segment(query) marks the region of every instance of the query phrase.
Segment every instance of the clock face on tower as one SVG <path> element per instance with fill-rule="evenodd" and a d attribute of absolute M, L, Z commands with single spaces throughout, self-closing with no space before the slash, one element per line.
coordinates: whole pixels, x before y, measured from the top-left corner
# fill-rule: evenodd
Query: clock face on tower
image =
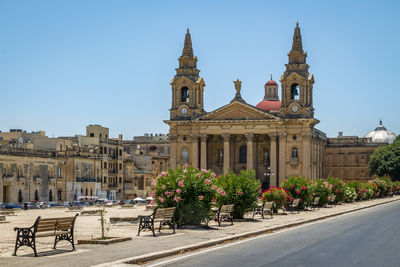
<path fill-rule="evenodd" d="M 293 113 L 297 113 L 298 111 L 298 107 L 299 106 L 295 105 L 294 106 L 293 105 L 291 109 Z"/>
<path fill-rule="evenodd" d="M 185 107 L 181 109 L 181 114 L 186 115 L 187 113 L 187 107 L 186 109 Z"/>

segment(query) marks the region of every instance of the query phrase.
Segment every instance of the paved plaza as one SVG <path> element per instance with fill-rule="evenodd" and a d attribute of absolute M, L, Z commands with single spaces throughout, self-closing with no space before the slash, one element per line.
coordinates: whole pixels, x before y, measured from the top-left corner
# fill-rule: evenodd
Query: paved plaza
<path fill-rule="evenodd" d="M 155 237 L 148 231 L 142 232 L 140 236 L 136 236 L 138 227 L 138 223 L 124 223 L 112 224 L 107 236 L 115 236 L 132 237 L 132 241 L 128 241 L 109 245 L 76 245 L 76 251 L 70 251 L 70 244 L 60 242 L 55 252 L 52 248 L 55 237 L 37 239 L 37 249 L 40 257 L 35 258 L 31 248 L 19 248 L 17 257 L 12 256 L 16 235 L 12 228 L 17 227 L 31 226 L 35 220 L 37 216 L 48 217 L 70 216 L 76 214 L 64 208 L 54 209 L 20 211 L 14 216 L 7 216 L 8 223 L 0 224 L 0 266 L 26 266 L 26 264 L 39 264 L 43 266 L 71 266 L 75 264 L 82 266 L 90 266 L 139 256 L 192 245 L 200 243 L 204 244 L 217 239 L 233 237 L 248 232 L 255 232 L 306 221 L 344 212 L 393 201 L 400 200 L 400 195 L 392 198 L 377 199 L 353 203 L 347 203 L 330 208 L 324 208 L 312 211 L 303 211 L 298 214 L 277 215 L 271 220 L 268 215 L 264 220 L 259 215 L 251 221 L 251 214 L 247 214 L 245 220 L 235 221 L 233 226 L 225 222 L 221 228 L 214 222 L 210 222 L 211 229 L 195 228 L 188 228 L 178 229 L 174 236 L 168 228 L 164 230 Z M 90 238 L 100 237 L 100 229 L 99 216 L 79 216 L 76 222 L 75 240 Z M 150 211 L 146 211 L 144 206 L 137 206 L 133 208 L 107 207 L 107 221 L 112 217 L 134 217 L 140 214 L 150 214 Z M 91 207 L 83 210 L 97 209 Z"/>

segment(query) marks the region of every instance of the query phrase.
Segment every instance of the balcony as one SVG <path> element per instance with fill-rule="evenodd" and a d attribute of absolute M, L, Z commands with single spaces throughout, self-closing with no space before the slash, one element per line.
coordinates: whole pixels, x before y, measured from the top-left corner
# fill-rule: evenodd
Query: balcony
<path fill-rule="evenodd" d="M 13 182 L 15 179 L 16 178 L 12 175 L 5 175 L 3 176 L 4 182 Z"/>
<path fill-rule="evenodd" d="M 117 174 L 118 172 L 118 170 L 116 169 L 109 169 L 108 172 L 110 174 Z"/>
<path fill-rule="evenodd" d="M 90 182 L 94 183 L 96 182 L 100 183 L 101 181 L 101 179 L 100 178 L 86 177 L 76 177 L 76 182 Z"/>
<path fill-rule="evenodd" d="M 290 159 L 290 163 L 293 167 L 293 165 L 298 165 L 299 164 L 299 160 L 298 157 L 291 157 Z"/>
<path fill-rule="evenodd" d="M 108 183 L 108 187 L 109 189 L 112 188 L 116 188 L 117 189 L 118 188 L 118 184 L 116 183 Z"/>

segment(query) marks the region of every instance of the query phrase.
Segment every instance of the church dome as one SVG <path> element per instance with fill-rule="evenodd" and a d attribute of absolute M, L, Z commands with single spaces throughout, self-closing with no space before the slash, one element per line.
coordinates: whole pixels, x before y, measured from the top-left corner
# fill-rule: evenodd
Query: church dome
<path fill-rule="evenodd" d="M 278 85 L 273 79 L 272 81 L 272 77 L 271 80 L 267 81 L 265 85 L 266 86 L 278 86 Z"/>
<path fill-rule="evenodd" d="M 396 138 L 396 134 L 386 129 L 382 124 L 382 120 L 381 120 L 379 125 L 378 126 L 375 130 L 368 133 L 363 137 L 367 138 L 371 138 L 372 142 L 383 143 L 392 143 Z"/>
<path fill-rule="evenodd" d="M 279 111 L 282 104 L 281 101 L 274 101 L 268 100 L 264 100 L 260 102 L 256 105 L 256 107 L 265 111 Z"/>

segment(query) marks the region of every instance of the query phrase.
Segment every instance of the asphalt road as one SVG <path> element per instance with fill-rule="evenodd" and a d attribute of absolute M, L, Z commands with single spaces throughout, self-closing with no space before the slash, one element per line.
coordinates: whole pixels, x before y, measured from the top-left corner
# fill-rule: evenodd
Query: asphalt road
<path fill-rule="evenodd" d="M 260 236 L 250 240 L 239 241 L 239 242 L 194 252 L 167 259 L 163 259 L 145 266 L 252 266 L 321 266 L 325 267 L 352 266 L 400 266 L 400 202 L 392 203 L 368 209 L 327 220 L 287 230 L 269 235 Z"/>

